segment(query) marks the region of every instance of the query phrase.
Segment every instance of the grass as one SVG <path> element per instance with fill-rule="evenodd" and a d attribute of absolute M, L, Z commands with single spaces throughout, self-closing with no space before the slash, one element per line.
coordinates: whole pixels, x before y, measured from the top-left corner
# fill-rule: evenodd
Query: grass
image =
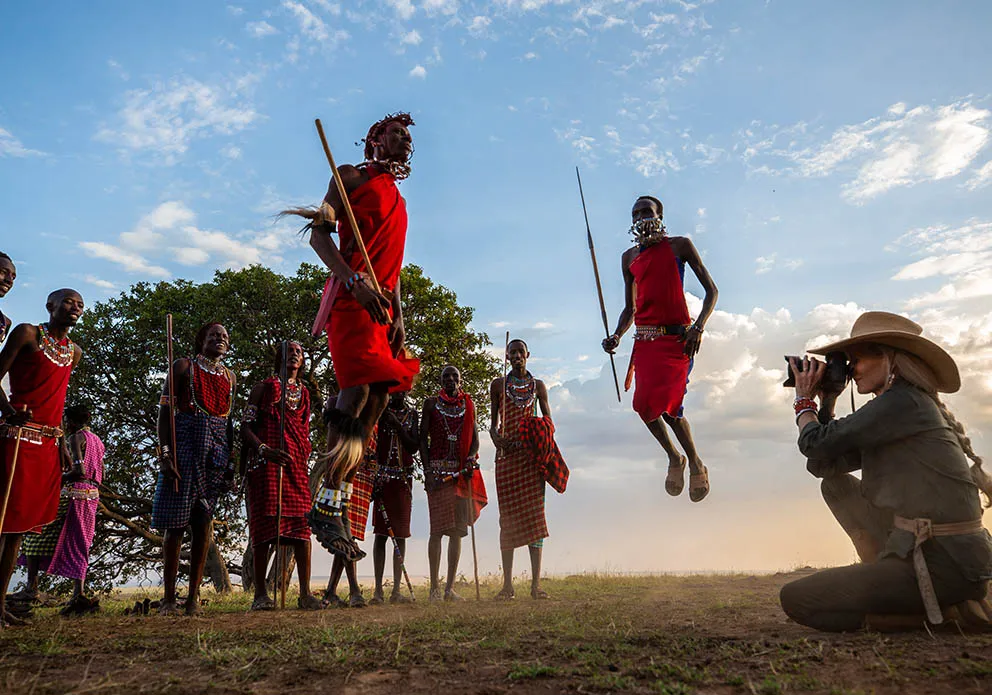
<path fill-rule="evenodd" d="M 742 576 L 639 577 L 598 575 L 547 580 L 552 601 L 532 602 L 520 586 L 517 601 L 502 604 L 488 600 L 499 589 L 495 580 L 484 586 L 482 603 L 430 604 L 421 588 L 415 605 L 303 612 L 246 613 L 251 599 L 243 594 L 211 595 L 201 618 L 124 617 L 123 609 L 136 601 L 135 593 L 104 599 L 102 614 L 74 620 L 59 619 L 56 609 L 42 609 L 31 627 L 0 631 L 0 693 L 164 693 L 169 692 L 294 693 L 347 690 L 361 693 L 551 691 L 662 693 L 669 695 L 712 692 L 769 695 L 793 693 L 984 693 L 992 684 L 992 636 L 964 636 L 954 633 L 883 636 L 873 633 L 830 635 L 809 631 L 786 620 L 777 603 L 777 591 L 789 576 L 757 577 Z M 465 596 L 474 595 L 474 586 L 458 589 Z"/>

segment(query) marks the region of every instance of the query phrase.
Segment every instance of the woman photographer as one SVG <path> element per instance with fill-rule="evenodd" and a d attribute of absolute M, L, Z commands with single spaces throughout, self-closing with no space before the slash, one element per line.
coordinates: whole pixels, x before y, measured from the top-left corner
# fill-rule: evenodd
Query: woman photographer
<path fill-rule="evenodd" d="M 992 577 L 992 538 L 982 525 L 981 492 L 992 493 L 992 484 L 962 427 L 938 397 L 938 392 L 952 393 L 960 389 L 960 377 L 954 360 L 937 345 L 922 337 L 922 328 L 908 319 L 884 312 L 868 312 L 857 318 L 849 338 L 809 352 L 820 355 L 839 350 L 847 355 L 858 392 L 877 396 L 850 416 L 833 420 L 833 406 L 839 393 L 820 393 L 825 364 L 815 359 L 790 360 L 796 379 L 795 407 L 799 449 L 808 459 L 807 470 L 821 479 L 824 499 L 857 548 L 863 564 L 825 570 L 783 586 L 780 597 L 783 609 L 796 622 L 824 631 L 847 631 L 869 626 L 879 629 L 901 629 L 943 622 L 943 611 L 961 623 L 988 626 L 992 613 L 985 598 L 988 580 Z M 861 481 L 849 473 L 861 469 Z"/>

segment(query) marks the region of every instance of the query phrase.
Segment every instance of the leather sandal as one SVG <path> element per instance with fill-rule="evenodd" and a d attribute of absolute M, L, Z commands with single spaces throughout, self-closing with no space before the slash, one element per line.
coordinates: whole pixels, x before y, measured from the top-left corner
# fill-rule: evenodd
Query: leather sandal
<path fill-rule="evenodd" d="M 690 474 L 689 479 L 689 497 L 692 502 L 700 502 L 707 496 L 710 490 L 710 485 L 708 477 L 708 469 L 703 465 L 701 472 L 697 474 Z"/>
<path fill-rule="evenodd" d="M 684 473 L 687 464 L 687 460 L 685 456 L 681 456 L 681 465 L 677 467 L 670 465 L 669 466 L 665 482 L 665 489 L 668 494 L 672 496 L 678 496 L 683 492 L 685 481 Z"/>

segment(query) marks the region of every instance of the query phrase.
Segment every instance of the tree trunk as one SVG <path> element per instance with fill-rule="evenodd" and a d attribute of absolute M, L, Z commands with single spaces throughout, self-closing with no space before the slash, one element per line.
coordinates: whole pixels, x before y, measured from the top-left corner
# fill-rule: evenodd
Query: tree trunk
<path fill-rule="evenodd" d="M 211 534 L 211 539 L 207 555 L 205 570 L 205 574 L 210 578 L 216 592 L 223 594 L 228 593 L 232 591 L 232 585 L 226 563 L 218 548 Z"/>

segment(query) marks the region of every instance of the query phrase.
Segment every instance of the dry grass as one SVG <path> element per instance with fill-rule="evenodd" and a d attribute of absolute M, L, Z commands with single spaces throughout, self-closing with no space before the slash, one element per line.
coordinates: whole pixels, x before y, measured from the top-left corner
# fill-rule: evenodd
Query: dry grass
<path fill-rule="evenodd" d="M 72 620 L 59 619 L 53 609 L 42 610 L 32 627 L 0 631 L 0 690 L 12 693 L 291 693 L 304 692 L 407 693 L 548 692 L 735 693 L 773 695 L 777 693 L 985 693 L 992 690 L 992 637 L 952 634 L 884 636 L 879 634 L 825 635 L 789 623 L 777 605 L 777 590 L 790 576 L 613 577 L 598 575 L 548 580 L 551 601 L 533 602 L 521 584 L 516 601 L 429 605 L 422 593 L 416 605 L 327 610 L 317 613 L 287 612 L 245 614 L 250 600 L 245 595 L 211 596 L 202 618 L 124 617 L 124 601 L 105 601 L 102 615 Z M 483 597 L 493 596 L 498 586 L 483 586 Z M 462 596 L 474 596 L 474 587 L 461 587 Z"/>

